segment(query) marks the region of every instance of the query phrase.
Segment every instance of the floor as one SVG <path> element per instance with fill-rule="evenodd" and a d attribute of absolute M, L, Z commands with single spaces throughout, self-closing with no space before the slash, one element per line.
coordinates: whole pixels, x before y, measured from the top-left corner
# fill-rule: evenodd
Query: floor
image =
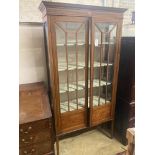
<path fill-rule="evenodd" d="M 96 129 L 88 132 L 83 133 L 77 136 L 61 140 L 59 146 L 60 144 L 60 155 L 115 155 L 120 152 L 122 152 L 126 149 L 125 146 L 118 142 L 115 138 L 111 139 L 106 136 L 102 133 Z"/>

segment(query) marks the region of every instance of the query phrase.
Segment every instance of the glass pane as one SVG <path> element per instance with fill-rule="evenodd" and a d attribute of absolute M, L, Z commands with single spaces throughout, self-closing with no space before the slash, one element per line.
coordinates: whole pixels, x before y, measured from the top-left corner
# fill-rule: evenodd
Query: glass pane
<path fill-rule="evenodd" d="M 60 98 L 61 104 L 60 102 L 61 113 L 80 109 L 84 108 L 85 104 L 85 52 L 85 24 L 81 23 L 67 22 L 57 22 L 55 25 L 56 29 L 56 33 L 57 53 L 58 61 L 59 81 L 59 88 Z"/>
<path fill-rule="evenodd" d="M 95 42 L 94 61 L 94 67 L 93 88 L 93 106 L 97 106 L 109 103 L 111 103 L 112 93 L 112 89 L 113 73 L 113 69 L 115 52 L 115 48 L 116 30 L 116 26 L 115 24 L 107 23 L 96 23 L 95 26 Z"/>

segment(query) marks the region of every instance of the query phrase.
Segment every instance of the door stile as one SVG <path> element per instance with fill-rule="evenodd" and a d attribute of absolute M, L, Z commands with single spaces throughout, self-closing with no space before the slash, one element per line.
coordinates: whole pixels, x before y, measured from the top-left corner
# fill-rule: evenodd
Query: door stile
<path fill-rule="evenodd" d="M 90 95 L 89 99 L 90 111 L 90 118 L 89 118 L 90 120 L 89 123 L 90 121 L 89 125 L 92 126 L 92 118 L 93 108 L 92 110 L 93 106 L 93 83 L 94 71 L 93 67 L 94 63 L 94 39 L 95 29 L 94 22 L 93 18 L 91 18 L 90 23 L 91 36 L 90 40 L 91 38 L 91 42 L 90 55 Z"/>
<path fill-rule="evenodd" d="M 101 65 L 102 61 L 103 47 L 103 43 L 102 45 L 103 39 L 103 34 L 101 31 L 101 43 L 100 56 L 100 61 L 99 74 L 99 94 L 98 105 L 99 107 L 100 103 L 101 90 L 100 85 L 101 87 L 101 82 L 102 70 Z"/>
<path fill-rule="evenodd" d="M 85 121 L 88 127 L 89 121 L 88 120 L 89 116 L 88 113 L 89 115 L 88 108 L 88 75 L 89 63 L 88 65 L 89 61 L 89 18 L 86 22 L 85 29 L 86 27 L 85 40 L 86 44 L 85 55 L 85 69 L 86 67 L 85 74 L 85 89 L 86 87 L 85 92 L 85 106 L 86 112 L 85 117 Z"/>
<path fill-rule="evenodd" d="M 55 122 L 56 130 L 56 134 L 60 134 L 59 133 L 61 129 L 61 124 L 60 111 L 60 107 L 59 103 L 60 103 L 59 91 L 59 87 L 58 83 L 59 79 L 58 72 L 58 62 L 57 58 L 56 45 L 56 35 L 54 23 L 55 23 L 55 19 L 56 18 L 52 17 L 50 19 L 50 25 L 49 23 L 50 29 L 50 35 L 49 39 L 51 40 L 50 46 L 51 44 L 50 51 L 51 49 L 50 53 L 52 54 L 53 67 L 52 70 L 54 78 L 53 79 L 53 87 L 54 85 L 53 94 L 53 101 L 54 101 L 53 105 L 55 113 L 54 116 L 55 114 Z"/>
<path fill-rule="evenodd" d="M 69 76 L 68 63 L 68 52 L 67 39 L 68 34 L 69 33 L 65 32 L 65 48 L 66 56 L 67 70 L 67 89 L 68 103 L 68 111 L 70 111 L 70 103 L 69 90 Z M 58 70 L 58 69 L 57 68 L 57 70 Z M 59 92 L 58 93 L 59 95 Z"/>
<path fill-rule="evenodd" d="M 112 103 L 112 105 L 111 116 L 114 121 L 115 106 L 116 104 L 116 98 L 117 88 L 118 76 L 119 68 L 120 52 L 121 44 L 122 28 L 123 20 L 122 20 L 118 22 L 117 25 L 116 40 L 116 54 L 114 62 L 114 69 L 113 82 L 114 88 L 113 86 L 112 93 L 112 97 L 113 95 L 112 100 L 113 105 Z"/>

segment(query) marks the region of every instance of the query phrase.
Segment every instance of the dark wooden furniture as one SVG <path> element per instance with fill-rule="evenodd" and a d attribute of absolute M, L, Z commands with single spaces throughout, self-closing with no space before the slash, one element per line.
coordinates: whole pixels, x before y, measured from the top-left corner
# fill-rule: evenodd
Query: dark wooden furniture
<path fill-rule="evenodd" d="M 127 9 L 110 8 L 95 6 L 48 2 L 43 1 L 39 8 L 42 13 L 44 23 L 46 51 L 47 51 L 47 63 L 49 74 L 49 85 L 51 101 L 54 113 L 57 142 L 58 145 L 58 137 L 64 134 L 86 128 L 95 126 L 111 120 L 112 125 L 112 132 L 113 130 L 114 117 L 116 94 L 119 58 L 123 13 Z"/>
<path fill-rule="evenodd" d="M 19 104 L 20 109 L 19 110 L 20 121 L 19 124 L 19 153 L 21 155 L 48 155 L 54 155 L 54 150 L 53 131 L 53 127 L 51 119 L 52 115 L 51 114 L 50 107 L 48 99 L 47 92 L 43 83 L 41 81 L 40 83 L 26 84 L 24 84 L 20 85 Z"/>
<path fill-rule="evenodd" d="M 127 144 L 126 133 L 127 128 L 131 128 L 135 126 L 135 38 L 133 37 L 123 37 L 122 39 L 121 48 L 119 73 L 118 80 L 117 99 L 115 117 L 115 122 L 116 130 L 120 138 L 121 142 L 125 145 Z"/>

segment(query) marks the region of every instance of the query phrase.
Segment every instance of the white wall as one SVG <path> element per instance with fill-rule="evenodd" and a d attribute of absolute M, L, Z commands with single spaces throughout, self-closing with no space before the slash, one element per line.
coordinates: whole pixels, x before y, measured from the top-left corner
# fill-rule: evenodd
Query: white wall
<path fill-rule="evenodd" d="M 19 80 L 20 84 L 26 83 L 30 83 L 40 81 L 46 81 L 46 63 L 45 58 L 44 43 L 43 30 L 42 26 L 26 25 L 20 25 L 19 28 Z"/>

